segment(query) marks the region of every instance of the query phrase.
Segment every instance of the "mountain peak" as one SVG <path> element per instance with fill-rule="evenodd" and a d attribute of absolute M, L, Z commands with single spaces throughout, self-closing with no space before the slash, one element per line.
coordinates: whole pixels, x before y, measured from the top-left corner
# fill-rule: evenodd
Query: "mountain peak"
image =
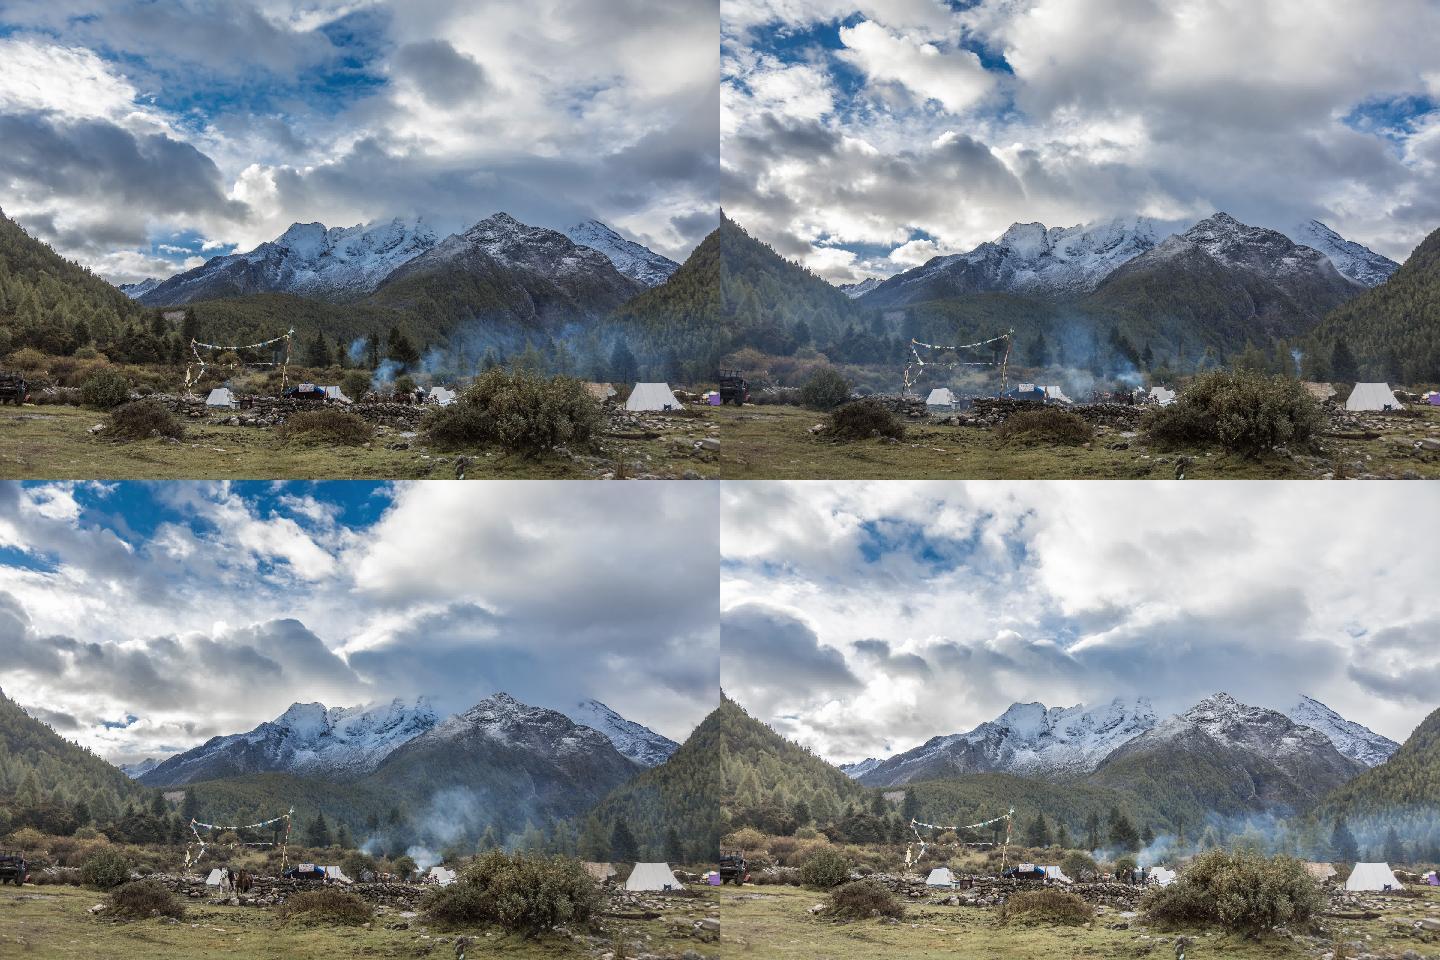
<path fill-rule="evenodd" d="M 1349 720 L 1315 698 L 1302 695 L 1296 705 L 1286 711 L 1286 715 L 1294 722 L 1317 731 L 1326 736 L 1341 754 L 1370 768 L 1383 763 L 1398 749 L 1399 744 L 1355 722 Z"/>
<path fill-rule="evenodd" d="M 665 282 L 679 268 L 678 264 L 638 243 L 627 239 L 612 228 L 596 219 L 589 218 L 565 230 L 566 236 L 576 244 L 594 249 L 606 256 L 621 274 L 652 288 Z"/>
<path fill-rule="evenodd" d="M 592 698 L 579 702 L 564 712 L 573 721 L 596 730 L 605 735 L 622 755 L 646 767 L 653 767 L 665 761 L 678 748 L 678 744 L 640 724 L 625 718 L 602 702 Z"/>

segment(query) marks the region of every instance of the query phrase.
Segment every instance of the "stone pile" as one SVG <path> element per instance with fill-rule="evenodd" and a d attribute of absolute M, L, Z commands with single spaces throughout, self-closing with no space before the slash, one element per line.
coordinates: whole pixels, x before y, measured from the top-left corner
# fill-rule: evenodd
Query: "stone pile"
<path fill-rule="evenodd" d="M 1092 904 L 1123 910 L 1136 910 L 1147 887 L 1108 880 L 1085 881 L 1068 884 L 1047 884 L 1044 880 L 1032 879 L 1000 878 L 986 875 L 955 875 L 955 888 L 928 887 L 919 875 L 872 874 L 868 879 L 881 883 L 898 896 L 913 902 L 926 902 L 932 905 L 990 907 L 1000 906 L 1011 895 L 1017 892 L 1039 890 L 1051 887 L 1073 893 Z"/>
<path fill-rule="evenodd" d="M 271 906 L 284 903 L 286 899 L 300 892 L 324 889 L 328 884 L 320 879 L 253 876 L 251 889 L 245 893 L 221 892 L 219 888 L 206 885 L 204 877 L 164 874 L 152 874 L 149 878 L 162 882 L 180 896 L 194 900 L 205 900 L 210 903 L 244 906 Z M 436 887 L 432 884 L 391 881 L 358 882 L 338 887 L 355 894 L 373 905 L 406 911 L 415 910 L 426 892 Z"/>

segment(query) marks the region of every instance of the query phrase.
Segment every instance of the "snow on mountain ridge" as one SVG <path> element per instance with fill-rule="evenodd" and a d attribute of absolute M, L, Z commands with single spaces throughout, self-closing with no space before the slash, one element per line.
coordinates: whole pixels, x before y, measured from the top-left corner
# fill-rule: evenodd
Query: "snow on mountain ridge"
<path fill-rule="evenodd" d="M 1386 761 L 1399 747 L 1398 743 L 1372 731 L 1360 724 L 1346 719 L 1324 704 L 1308 696 L 1302 695 L 1298 703 L 1284 712 L 1292 721 L 1317 731 L 1326 736 L 1341 754 L 1368 767 L 1374 767 Z"/>
<path fill-rule="evenodd" d="M 635 242 L 623 237 L 610 227 L 594 219 L 588 219 L 567 229 L 564 233 L 575 243 L 599 251 L 607 257 L 619 272 L 650 287 L 661 285 L 679 268 L 679 264 Z"/>
<path fill-rule="evenodd" d="M 665 761 L 678 748 L 678 744 L 640 724 L 625 718 L 598 700 L 590 699 L 581 701 L 563 712 L 573 721 L 603 733 L 621 754 L 647 767 L 654 767 Z"/>
<path fill-rule="evenodd" d="M 1354 241 L 1348 240 L 1320 221 L 1310 219 L 1284 232 L 1293 241 L 1321 252 L 1329 258 L 1343 276 L 1367 287 L 1374 287 L 1386 281 L 1399 267 L 1398 263 Z"/>

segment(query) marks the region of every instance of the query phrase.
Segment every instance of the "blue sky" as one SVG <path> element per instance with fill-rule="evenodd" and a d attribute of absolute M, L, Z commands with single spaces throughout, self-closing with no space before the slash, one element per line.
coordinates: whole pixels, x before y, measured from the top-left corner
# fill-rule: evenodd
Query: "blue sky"
<path fill-rule="evenodd" d="M 1430 40 L 1440 29 L 1440 9 L 1426 0 L 1402 0 L 1383 9 L 1336 0 L 1239 4 L 1221 0 L 1113 2 L 1099 0 L 728 0 L 722 7 L 722 203 L 733 218 L 781 251 L 839 283 L 890 274 L 997 237 L 1014 221 L 1066 226 L 1116 217 L 1147 216 L 1174 230 L 1222 209 L 1250 223 L 1286 230 L 1312 217 L 1399 261 L 1440 222 L 1440 57 Z"/>
<path fill-rule="evenodd" d="M 250 729 L 300 701 L 343 706 L 428 696 L 442 712 L 456 712 L 502 689 L 530 703 L 562 708 L 591 696 L 679 741 L 718 697 L 716 574 L 715 547 L 717 520 L 714 487 L 707 484 L 657 484 L 643 503 L 615 488 L 565 484 L 335 483 L 0 483 L 0 687 L 63 734 L 121 762 L 175 752 L 215 735 Z M 626 564 L 595 562 L 622 543 Z M 676 555 L 701 558 L 677 566 Z"/>
<path fill-rule="evenodd" d="M 1284 484 L 1236 482 L 1182 488 L 1177 484 L 895 482 L 833 483 L 727 484 L 722 497 L 722 683 L 729 694 L 781 731 L 839 762 L 889 755 L 996 718 L 1015 701 L 1065 707 L 1147 697 L 1162 717 L 1222 690 L 1250 704 L 1284 711 L 1306 694 L 1398 741 L 1435 708 L 1440 662 L 1433 643 L 1440 607 L 1423 569 L 1377 559 L 1422 555 L 1440 510 L 1440 493 L 1400 494 L 1382 484 L 1350 486 L 1296 500 Z"/>
<path fill-rule="evenodd" d="M 715 0 L 626 0 L 603 11 L 581 0 L 491 0 L 479 5 L 433 0 L 240 0 L 226 4 L 140 0 L 13 0 L 0 11 L 0 130 L 9 147 L 0 158 L 0 207 L 35 234 L 116 282 L 169 274 L 221 253 L 250 249 L 298 221 L 340 226 L 395 218 L 425 217 L 443 236 L 503 209 L 527 222 L 560 228 L 592 216 L 679 260 L 715 225 L 718 56 L 714 32 Z"/>

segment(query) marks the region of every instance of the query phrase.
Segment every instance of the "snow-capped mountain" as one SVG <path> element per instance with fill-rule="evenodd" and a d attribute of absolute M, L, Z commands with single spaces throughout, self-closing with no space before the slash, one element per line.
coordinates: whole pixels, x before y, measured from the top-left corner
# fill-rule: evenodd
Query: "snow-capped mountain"
<path fill-rule="evenodd" d="M 422 697 L 409 704 L 397 698 L 388 704 L 328 709 L 321 703 L 293 704 L 283 715 L 246 733 L 216 737 L 200 746 L 159 763 L 138 779 L 149 786 L 174 786 L 192 782 L 253 773 L 281 771 L 300 774 L 357 777 L 373 770 L 396 748 L 435 727 L 441 721 L 428 700 Z"/>
<path fill-rule="evenodd" d="M 1039 297 L 1070 297 L 1088 293 L 1119 266 L 1155 247 L 1161 240 L 1151 219 L 1137 217 L 1062 228 L 1048 228 L 1040 223 L 1015 223 L 993 242 L 983 243 L 969 252 L 934 258 L 921 266 L 889 278 L 863 294 L 867 303 L 894 306 L 969 293 L 1000 291 Z"/>
<path fill-rule="evenodd" d="M 1149 701 L 1142 697 L 1129 702 L 1117 698 L 1110 703 L 1093 708 L 1082 706 L 1048 708 L 1039 703 L 1014 704 L 994 721 L 986 721 L 967 733 L 936 737 L 917 748 L 881 761 L 865 760 L 845 771 L 868 786 L 894 786 L 916 781 L 980 772 L 1003 772 L 1034 776 L 1077 776 L 1091 771 L 1113 750 L 1154 727 L 1158 720 Z"/>
<path fill-rule="evenodd" d="M 119 769 L 132 779 L 138 779 L 159 765 L 161 760 L 154 758 L 148 757 L 135 763 L 119 764 Z"/>
<path fill-rule="evenodd" d="M 611 228 L 597 220 L 588 219 L 567 229 L 565 233 L 574 243 L 597 250 L 605 255 L 620 273 L 649 287 L 655 287 L 665 282 L 678 269 L 679 264 L 633 241 L 624 238 Z"/>
<path fill-rule="evenodd" d="M 165 280 L 133 298 L 152 306 L 168 306 L 221 297 L 270 292 L 283 292 L 324 299 L 351 300 L 373 291 L 396 268 L 437 245 L 440 239 L 423 219 L 395 220 L 343 228 L 327 228 L 321 223 L 295 223 L 275 240 L 264 243 L 248 252 L 212 258 L 201 266 Z"/>
<path fill-rule="evenodd" d="M 1199 222 L 1183 233 L 1166 238 L 1148 257 L 1158 260 L 1174 257 L 1191 250 L 1203 251 L 1219 264 L 1277 278 L 1313 274 L 1328 278 L 1331 274 L 1339 275 L 1339 270 L 1326 254 L 1314 248 L 1297 244 L 1284 234 L 1277 231 L 1245 224 L 1226 213 L 1220 212 Z"/>
<path fill-rule="evenodd" d="M 594 699 L 588 699 L 579 702 L 564 711 L 569 718 L 577 723 L 594 729 L 604 734 L 621 754 L 646 767 L 654 767 L 668 759 L 678 747 L 677 743 L 636 722 L 626 719 L 604 704 Z"/>
<path fill-rule="evenodd" d="M 1373 767 L 1386 761 L 1399 747 L 1398 743 L 1372 731 L 1360 724 L 1346 719 L 1322 703 L 1307 696 L 1302 696 L 1297 704 L 1284 712 L 1296 723 L 1323 733 L 1341 754 L 1368 767 Z"/>
<path fill-rule="evenodd" d="M 134 300 L 139 300 L 158 286 L 164 281 L 160 278 L 148 277 L 139 282 L 119 285 L 118 289 Z"/>
<path fill-rule="evenodd" d="M 857 299 L 873 290 L 882 282 L 880 278 L 874 277 L 869 277 L 859 282 L 839 285 L 839 289 L 852 299 Z"/>
<path fill-rule="evenodd" d="M 1318 220 L 1310 219 L 1284 232 L 1291 240 L 1319 251 L 1327 256 L 1343 276 L 1366 287 L 1374 287 L 1386 281 L 1399 267 L 1398 263 L 1356 242 L 1346 239 Z"/>

